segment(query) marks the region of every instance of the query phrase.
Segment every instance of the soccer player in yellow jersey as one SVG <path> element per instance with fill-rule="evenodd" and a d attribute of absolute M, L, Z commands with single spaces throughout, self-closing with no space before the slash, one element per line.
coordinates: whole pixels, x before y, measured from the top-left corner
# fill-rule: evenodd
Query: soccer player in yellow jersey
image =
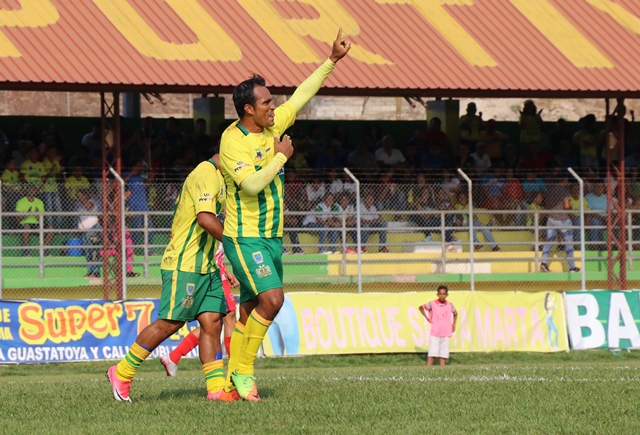
<path fill-rule="evenodd" d="M 288 101 L 277 108 L 263 78 L 257 75 L 239 84 L 233 92 L 234 105 L 240 119 L 227 128 L 221 137 L 220 152 L 221 165 L 227 188 L 227 206 L 223 242 L 226 255 L 240 284 L 240 317 L 232 334 L 230 355 L 225 392 L 235 391 L 245 400 L 254 401 L 260 400 L 255 382 L 254 369 L 255 358 L 268 328 L 279 311 L 284 301 L 282 255 L 284 165 L 294 152 L 289 136 L 278 139 L 294 122 L 296 115 L 317 92 L 338 61 L 347 54 L 351 46 L 343 36 L 340 28 L 329 58 L 300 85 Z"/>
<path fill-rule="evenodd" d="M 176 332 L 188 321 L 198 320 L 201 328 L 199 350 L 207 387 L 208 399 L 230 401 L 239 399 L 236 393 L 223 392 L 224 380 L 223 363 L 220 343 L 221 321 L 227 310 L 219 271 L 214 256 L 222 236 L 223 226 L 216 216 L 223 208 L 226 195 L 224 182 L 215 157 L 201 163 L 189 174 L 175 203 L 170 240 L 161 262 L 162 289 L 158 319 L 144 329 L 138 336 L 127 354 L 119 363 L 108 370 L 107 375 L 112 385 L 115 400 L 131 402 L 129 394 L 132 380 L 139 366 L 159 344 Z"/>

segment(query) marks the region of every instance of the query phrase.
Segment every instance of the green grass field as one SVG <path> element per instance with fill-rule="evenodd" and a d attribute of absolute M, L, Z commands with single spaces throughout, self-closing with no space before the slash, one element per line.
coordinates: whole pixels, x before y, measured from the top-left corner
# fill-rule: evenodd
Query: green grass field
<path fill-rule="evenodd" d="M 104 374 L 110 362 L 90 363 L 7 366 L 0 367 L 0 399 L 3 403 L 1 432 L 14 434 L 51 433 L 133 434 L 142 433 L 276 433 L 529 433 L 534 434 L 563 433 L 640 434 L 640 352 L 614 354 L 604 351 L 553 354 L 496 353 L 492 354 L 454 354 L 448 367 L 427 368 L 421 355 L 379 355 L 259 359 L 257 366 L 258 385 L 263 399 L 261 403 L 212 403 L 205 400 L 203 375 L 196 360 L 183 360 L 177 378 L 167 378 L 157 360 L 147 361 L 141 368 L 132 388 L 133 404 L 115 402 Z"/>

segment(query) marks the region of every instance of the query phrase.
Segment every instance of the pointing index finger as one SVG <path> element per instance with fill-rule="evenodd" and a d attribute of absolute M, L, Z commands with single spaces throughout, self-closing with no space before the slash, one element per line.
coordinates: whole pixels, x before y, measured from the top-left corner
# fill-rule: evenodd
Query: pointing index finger
<path fill-rule="evenodd" d="M 339 40 L 341 40 L 342 36 L 342 27 L 340 27 L 339 30 L 338 34 L 336 39 Z"/>

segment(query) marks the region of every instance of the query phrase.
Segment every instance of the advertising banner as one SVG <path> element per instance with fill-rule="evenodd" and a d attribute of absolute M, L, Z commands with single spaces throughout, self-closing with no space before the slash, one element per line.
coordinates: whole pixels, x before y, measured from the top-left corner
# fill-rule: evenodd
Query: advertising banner
<path fill-rule="evenodd" d="M 125 301 L 57 300 L 0 301 L 0 363 L 35 363 L 106 360 L 117 360 L 124 356 L 140 331 L 156 317 L 160 301 L 153 299 L 142 299 Z M 163 356 L 169 353 L 188 332 L 186 325 L 176 334 L 164 342 L 153 352 L 151 357 Z M 191 356 L 197 355 L 196 349 Z M 195 323 L 189 327 L 196 327 Z"/>
<path fill-rule="evenodd" d="M 606 348 L 619 349 L 640 348 L 640 334 L 638 330 L 638 323 L 640 323 L 640 291 L 605 291 L 569 292 L 565 294 L 569 334 L 572 349 L 583 349 Z"/>
<path fill-rule="evenodd" d="M 419 306 L 437 298 L 435 292 L 404 293 L 337 294 L 319 293 L 288 293 L 285 298 L 285 304 L 269 329 L 264 345 L 265 355 L 294 355 L 409 352 L 424 352 L 429 349 L 430 325 L 419 310 Z M 457 328 L 451 339 L 450 346 L 452 352 L 522 351 L 546 352 L 568 350 L 568 344 L 562 294 L 553 292 L 452 292 L 447 299 L 456 307 L 458 314 Z"/>

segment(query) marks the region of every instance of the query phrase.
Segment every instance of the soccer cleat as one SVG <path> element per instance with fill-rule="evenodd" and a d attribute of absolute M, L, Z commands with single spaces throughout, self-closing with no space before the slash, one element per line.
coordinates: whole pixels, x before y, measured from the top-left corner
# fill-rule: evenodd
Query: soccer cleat
<path fill-rule="evenodd" d="M 216 392 L 217 393 L 208 392 L 207 397 L 208 400 L 216 401 L 231 402 L 241 400 L 240 396 L 238 394 L 237 390 L 232 390 L 231 392 L 227 392 L 223 390 Z"/>
<path fill-rule="evenodd" d="M 547 264 L 545 263 L 541 263 L 540 266 L 540 271 L 543 272 L 551 272 Z"/>
<path fill-rule="evenodd" d="M 231 375 L 231 379 L 237 390 L 238 396 L 248 401 L 259 401 L 261 400 L 258 393 L 254 375 L 246 374 L 238 374 L 234 371 Z"/>
<path fill-rule="evenodd" d="M 160 361 L 161 363 L 164 367 L 168 376 L 172 377 L 176 376 L 178 369 L 178 365 L 171 360 L 169 356 L 163 356 L 165 357 L 161 357 Z"/>
<path fill-rule="evenodd" d="M 110 367 L 106 374 L 112 386 L 113 393 L 115 400 L 119 401 L 128 402 L 132 402 L 132 401 L 129 395 L 132 381 L 127 381 L 129 382 L 119 380 L 116 375 L 116 365 Z"/>

